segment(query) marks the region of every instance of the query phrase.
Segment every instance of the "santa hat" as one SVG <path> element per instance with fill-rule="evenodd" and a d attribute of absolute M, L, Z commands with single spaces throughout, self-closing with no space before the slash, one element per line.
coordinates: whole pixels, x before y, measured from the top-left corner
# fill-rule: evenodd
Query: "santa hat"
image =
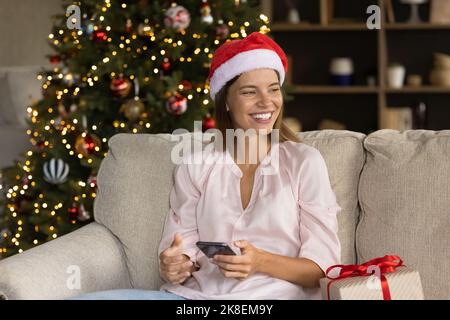
<path fill-rule="evenodd" d="M 280 78 L 280 84 L 283 84 L 288 65 L 285 53 L 277 43 L 267 36 L 259 32 L 254 32 L 242 40 L 234 40 L 226 42 L 216 49 L 211 64 L 210 72 L 208 78 L 210 85 L 210 95 L 213 100 L 222 87 L 230 80 L 236 76 L 248 71 L 261 68 L 270 68 L 278 71 Z"/>

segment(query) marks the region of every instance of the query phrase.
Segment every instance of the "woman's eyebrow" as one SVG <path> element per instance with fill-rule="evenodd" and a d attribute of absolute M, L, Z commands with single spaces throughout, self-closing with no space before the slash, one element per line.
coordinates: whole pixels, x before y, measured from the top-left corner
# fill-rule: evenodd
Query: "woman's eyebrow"
<path fill-rule="evenodd" d="M 257 88 L 257 86 L 251 85 L 245 85 L 241 87 L 240 86 L 239 90 L 246 88 Z M 274 85 L 279 85 L 279 83 L 277 82 L 275 82 L 271 84 L 267 87 L 270 87 Z"/>
<path fill-rule="evenodd" d="M 246 88 L 256 88 L 256 86 L 252 85 L 246 85 L 242 86 L 238 89 L 240 90 Z"/>

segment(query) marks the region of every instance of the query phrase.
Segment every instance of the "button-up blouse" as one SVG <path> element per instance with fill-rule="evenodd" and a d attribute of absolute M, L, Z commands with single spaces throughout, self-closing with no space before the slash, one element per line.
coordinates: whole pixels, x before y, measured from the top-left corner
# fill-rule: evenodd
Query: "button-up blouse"
<path fill-rule="evenodd" d="M 312 260 L 325 272 L 329 266 L 340 263 L 340 243 L 337 235 L 338 227 L 336 215 L 341 210 L 331 186 L 326 164 L 320 152 L 312 146 L 291 141 L 272 144 L 269 152 L 256 169 L 251 197 L 247 207 L 243 208 L 241 199 L 240 182 L 242 172 L 228 151 L 221 151 L 205 148 L 202 157 L 208 160 L 201 163 L 182 163 L 176 166 L 174 172 L 174 185 L 169 197 L 170 209 L 166 218 L 162 239 L 157 254 L 171 246 L 175 233 L 180 233 L 183 239 L 183 252 L 201 268 L 182 284 L 174 285 L 166 282 L 160 289 L 177 294 L 189 299 L 320 299 L 320 288 L 305 288 L 300 285 L 272 277 L 263 273 L 255 273 L 243 280 L 225 277 L 214 263 L 203 254 L 196 245 L 196 241 L 227 242 L 238 254 L 240 250 L 232 245 L 235 240 L 246 240 L 256 247 L 275 254 L 291 257 L 302 257 Z"/>

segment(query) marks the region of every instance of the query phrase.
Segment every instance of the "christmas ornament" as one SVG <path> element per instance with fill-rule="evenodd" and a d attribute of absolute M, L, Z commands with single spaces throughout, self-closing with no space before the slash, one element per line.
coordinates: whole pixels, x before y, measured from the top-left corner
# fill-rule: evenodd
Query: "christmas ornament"
<path fill-rule="evenodd" d="M 132 31 L 132 21 L 131 19 L 127 19 L 126 22 L 125 30 L 127 33 L 131 33 Z"/>
<path fill-rule="evenodd" d="M 171 63 L 169 59 L 170 58 L 165 57 L 163 60 L 162 66 L 163 74 L 166 76 L 170 74 L 171 68 Z"/>
<path fill-rule="evenodd" d="M 175 31 L 180 31 L 185 29 L 189 26 L 191 18 L 190 19 L 190 14 L 188 10 L 182 6 L 175 6 L 168 9 L 165 14 L 164 23 L 167 28 L 171 28 L 177 30 Z"/>
<path fill-rule="evenodd" d="M 38 152 L 42 151 L 45 147 L 45 143 L 44 141 L 40 141 L 36 143 L 37 150 Z"/>
<path fill-rule="evenodd" d="M 136 121 L 140 116 L 143 111 L 144 111 L 145 107 L 141 100 L 137 97 L 134 98 L 129 100 L 122 105 L 120 109 L 120 112 L 124 113 L 125 117 L 131 121 Z"/>
<path fill-rule="evenodd" d="M 223 23 L 223 20 L 218 20 L 219 24 L 216 28 L 216 35 L 219 39 L 223 40 L 227 38 L 229 34 L 229 29 L 227 25 Z"/>
<path fill-rule="evenodd" d="M 208 24 L 212 24 L 213 22 L 213 18 L 211 14 L 211 10 L 207 0 L 203 0 L 201 6 L 200 13 L 201 11 L 201 21 L 204 23 Z"/>
<path fill-rule="evenodd" d="M 130 81 L 122 76 L 118 77 L 120 78 L 114 79 L 113 79 L 111 83 L 110 88 L 112 91 L 113 95 L 123 98 L 127 96 L 131 90 L 131 86 Z"/>
<path fill-rule="evenodd" d="M 202 131 L 204 132 L 209 129 L 214 128 L 216 128 L 216 120 L 208 113 L 204 118 L 202 122 Z"/>
<path fill-rule="evenodd" d="M 89 220 L 91 218 L 90 214 L 85 208 L 83 204 L 82 203 L 79 207 L 78 214 L 76 218 L 80 221 L 83 222 Z"/>
<path fill-rule="evenodd" d="M 184 80 L 179 84 L 181 84 L 183 88 L 182 89 L 182 90 L 187 91 L 192 89 L 192 85 L 190 81 Z"/>
<path fill-rule="evenodd" d="M 53 55 L 49 57 L 51 58 L 49 59 L 51 64 L 57 64 L 61 62 L 61 56 L 57 55 Z"/>
<path fill-rule="evenodd" d="M 84 132 L 79 136 L 77 138 L 75 142 L 75 149 L 78 153 L 83 155 L 85 157 L 95 152 L 95 147 L 100 147 L 101 143 L 99 138 L 95 135 Z"/>
<path fill-rule="evenodd" d="M 79 208 L 75 203 L 70 207 L 68 208 L 69 218 L 72 220 L 76 220 L 78 216 L 79 212 Z"/>
<path fill-rule="evenodd" d="M 177 93 L 176 93 L 167 99 L 166 104 L 166 109 L 170 114 L 175 115 L 180 115 L 184 113 L 187 109 L 187 99 L 179 94 Z"/>
<path fill-rule="evenodd" d="M 107 33 L 103 30 L 94 30 L 92 34 L 92 38 L 95 43 L 100 43 L 106 41 L 108 37 L 107 38 Z"/>
<path fill-rule="evenodd" d="M 53 158 L 49 161 L 44 163 L 43 168 L 44 180 L 52 184 L 60 184 L 65 182 L 69 173 L 69 165 L 61 159 Z"/>
<path fill-rule="evenodd" d="M 119 111 L 123 113 L 130 121 L 135 121 L 140 118 L 141 115 L 145 108 L 145 107 L 142 101 L 140 100 L 139 95 L 139 84 L 137 78 L 134 79 L 135 96 L 134 98 L 129 100 L 122 105 Z"/>
<path fill-rule="evenodd" d="M 97 175 L 96 173 L 92 173 L 89 177 L 87 181 L 87 183 L 91 188 L 96 189 L 97 187 Z"/>

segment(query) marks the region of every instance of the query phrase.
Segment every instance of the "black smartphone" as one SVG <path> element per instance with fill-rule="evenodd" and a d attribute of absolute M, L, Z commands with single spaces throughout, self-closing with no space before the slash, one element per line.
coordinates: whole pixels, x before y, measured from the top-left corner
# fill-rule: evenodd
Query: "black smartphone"
<path fill-rule="evenodd" d="M 201 250 L 208 258 L 213 258 L 215 254 L 216 255 L 236 255 L 236 253 L 227 245 L 229 244 L 218 242 L 210 242 L 198 241 L 196 244 Z"/>

